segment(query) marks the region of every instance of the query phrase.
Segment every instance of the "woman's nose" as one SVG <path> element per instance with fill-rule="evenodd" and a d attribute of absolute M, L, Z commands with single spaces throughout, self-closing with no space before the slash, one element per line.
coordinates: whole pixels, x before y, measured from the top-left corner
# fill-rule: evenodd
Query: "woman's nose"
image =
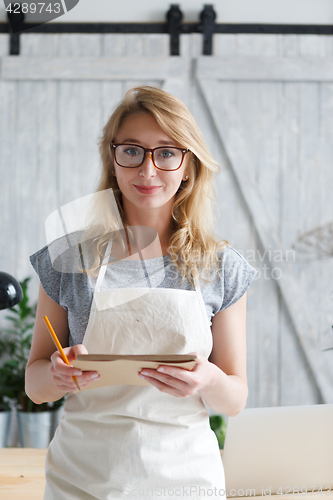
<path fill-rule="evenodd" d="M 144 175 L 152 176 L 156 175 L 156 169 L 154 165 L 152 156 L 152 152 L 147 152 L 143 163 L 142 164 L 140 168 L 140 173 Z"/>

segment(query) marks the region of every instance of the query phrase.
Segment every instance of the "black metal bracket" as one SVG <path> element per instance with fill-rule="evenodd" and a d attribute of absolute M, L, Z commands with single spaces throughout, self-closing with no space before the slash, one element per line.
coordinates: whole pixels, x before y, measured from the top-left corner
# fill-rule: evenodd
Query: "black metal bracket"
<path fill-rule="evenodd" d="M 182 24 L 183 15 L 178 4 L 172 4 L 167 14 L 167 31 L 170 35 L 170 55 L 180 56 L 180 35 L 183 33 L 188 33 L 189 25 Z M 203 55 L 212 55 L 213 52 L 212 47 L 212 40 L 215 29 L 216 12 L 214 10 L 213 5 L 208 4 L 204 6 L 203 10 L 200 14 L 200 20 L 201 22 L 198 26 L 198 31 L 203 34 Z"/>
<path fill-rule="evenodd" d="M 204 8 L 200 15 L 201 24 L 203 36 L 203 55 L 212 55 L 213 51 L 213 46 L 212 42 L 213 34 L 215 30 L 215 25 L 216 13 L 214 10 L 213 5 L 204 5 Z"/>
<path fill-rule="evenodd" d="M 183 15 L 178 4 L 172 4 L 167 14 L 167 31 L 170 35 L 170 56 L 180 56 L 180 35 L 183 31 L 182 27 L 182 23 Z"/>
<path fill-rule="evenodd" d="M 10 55 L 19 55 L 20 51 L 20 31 L 22 31 L 22 25 L 24 22 L 25 15 L 22 11 L 22 7 L 20 3 L 16 13 L 7 11 L 7 17 L 9 22 L 10 30 Z"/>
<path fill-rule="evenodd" d="M 162 23 L 66 23 L 47 22 L 43 24 L 25 23 L 21 7 L 17 13 L 7 13 L 9 22 L 0 22 L 0 33 L 8 33 L 10 37 L 10 55 L 19 55 L 20 49 L 20 33 L 53 33 L 60 34 L 64 33 L 101 34 L 112 33 L 170 34 L 170 55 L 180 55 L 180 34 L 201 33 L 203 36 L 203 55 L 213 55 L 213 33 L 226 34 L 266 34 L 333 35 L 333 25 L 327 25 L 252 24 L 219 24 L 215 22 L 216 14 L 211 4 L 205 5 L 200 15 L 200 22 L 194 23 L 182 23 L 183 15 L 177 4 L 172 4 L 167 14 L 166 22 Z"/>

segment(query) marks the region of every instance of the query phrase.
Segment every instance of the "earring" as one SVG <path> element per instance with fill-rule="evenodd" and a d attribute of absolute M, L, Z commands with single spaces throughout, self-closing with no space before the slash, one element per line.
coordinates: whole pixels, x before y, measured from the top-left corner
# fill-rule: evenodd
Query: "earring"
<path fill-rule="evenodd" d="M 184 182 L 188 180 L 189 176 L 188 178 L 188 175 L 185 176 L 185 181 Z"/>

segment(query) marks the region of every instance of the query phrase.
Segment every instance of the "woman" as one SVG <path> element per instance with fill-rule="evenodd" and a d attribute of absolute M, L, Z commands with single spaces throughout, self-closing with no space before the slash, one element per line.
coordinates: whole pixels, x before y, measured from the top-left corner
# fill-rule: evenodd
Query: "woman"
<path fill-rule="evenodd" d="M 45 500 L 74 499 L 167 498 L 203 498 L 207 496 L 225 497 L 224 475 L 216 438 L 210 429 L 208 416 L 203 401 L 216 411 L 235 416 L 245 407 L 247 396 L 245 328 L 246 291 L 255 276 L 255 270 L 232 248 L 214 239 L 211 227 L 212 176 L 219 168 L 207 151 L 198 127 L 186 106 L 169 94 L 154 87 L 139 87 L 129 91 L 104 127 L 100 144 L 103 172 L 98 192 L 112 188 L 124 228 L 150 227 L 156 231 L 161 245 L 164 276 L 162 281 L 134 300 L 123 301 L 118 311 L 113 301 L 120 288 L 125 297 L 129 290 L 128 279 L 141 269 L 141 262 L 130 256 L 106 266 L 111 250 L 110 233 L 95 239 L 94 260 L 87 272 L 67 274 L 54 270 L 46 247 L 32 256 L 31 261 L 41 280 L 36 320 L 30 357 L 26 368 L 26 392 L 35 403 L 58 400 L 66 394 L 65 413 L 47 454 Z M 99 377 L 97 372 L 82 372 L 65 364 L 54 347 L 43 321 L 44 314 L 48 316 L 71 363 L 79 353 L 152 354 L 183 354 L 195 352 L 198 358 L 195 367 L 190 371 L 175 367 L 160 366 L 157 370 L 144 369 L 137 375 L 149 382 L 148 386 L 112 386 L 72 393 L 76 388 L 72 375 L 83 389 Z M 146 278 L 160 272 L 160 258 L 145 259 Z M 103 308 L 97 306 L 102 287 L 105 301 Z"/>

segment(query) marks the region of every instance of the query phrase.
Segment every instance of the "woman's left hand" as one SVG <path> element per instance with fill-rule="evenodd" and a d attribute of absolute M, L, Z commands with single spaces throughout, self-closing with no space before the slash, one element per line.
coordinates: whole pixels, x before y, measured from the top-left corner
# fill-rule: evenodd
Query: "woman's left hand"
<path fill-rule="evenodd" d="M 188 353 L 194 355 L 195 354 L 197 358 L 197 362 L 191 371 L 173 366 L 162 365 L 155 369 L 151 369 L 145 368 L 140 371 L 139 375 L 161 391 L 177 397 L 181 397 L 185 398 L 203 389 L 214 382 L 214 380 L 217 375 L 216 370 L 220 371 L 218 367 L 209 361 L 200 354 L 196 353 Z"/>

